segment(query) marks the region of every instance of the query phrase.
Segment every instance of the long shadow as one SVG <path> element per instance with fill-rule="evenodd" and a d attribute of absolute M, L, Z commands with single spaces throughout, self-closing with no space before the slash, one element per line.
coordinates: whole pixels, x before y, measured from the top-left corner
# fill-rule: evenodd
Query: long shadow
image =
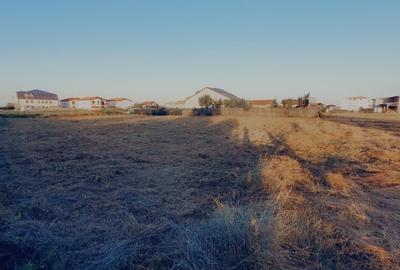
<path fill-rule="evenodd" d="M 258 185 L 250 185 L 258 180 L 260 168 L 260 157 L 285 155 L 297 161 L 310 172 L 321 186 L 329 188 L 325 175 L 331 171 L 349 169 L 348 173 L 365 170 L 360 163 L 332 156 L 319 163 L 314 163 L 300 157 L 286 142 L 284 136 L 275 136 L 269 133 L 271 145 L 252 145 L 248 128 L 243 128 L 243 139 L 239 140 L 233 136 L 233 131 L 239 127 L 236 120 L 215 121 L 204 117 L 164 117 L 124 118 L 84 120 L 28 119 L 4 119 L 7 128 L 0 129 L 0 168 L 2 172 L 0 178 L 0 269 L 31 266 L 46 269 L 165 269 L 173 267 L 171 257 L 179 256 L 173 246 L 175 227 L 180 224 L 195 223 L 210 216 L 215 211 L 215 199 L 224 202 L 246 204 L 265 199 Z"/>
<path fill-rule="evenodd" d="M 267 131 L 267 133 L 271 141 L 271 145 L 266 148 L 266 156 L 272 157 L 277 156 L 287 156 L 294 160 L 298 161 L 300 165 L 311 173 L 316 181 L 321 187 L 325 188 L 329 188 L 329 183 L 327 180 L 327 173 L 332 172 L 340 172 L 348 175 L 361 174 L 367 174 L 368 172 L 367 168 L 361 163 L 354 160 L 350 160 L 340 157 L 336 156 L 332 156 L 328 157 L 320 162 L 316 163 L 310 161 L 300 157 L 286 142 L 284 136 L 282 135 L 275 136 Z"/>
<path fill-rule="evenodd" d="M 47 269 L 101 269 L 129 267 L 168 268 L 172 265 L 167 256 L 171 249 L 166 244 L 170 239 L 174 224 L 195 222 L 212 214 L 215 208 L 214 200 L 233 201 L 240 197 L 240 190 L 249 173 L 257 169 L 259 156 L 262 150 L 251 144 L 247 131 L 244 144 L 230 136 L 238 124 L 233 120 L 213 123 L 212 119 L 199 117 L 181 118 L 157 118 L 138 120 L 126 118 L 119 121 L 112 119 L 73 121 L 50 119 L 6 119 L 8 128 L 0 130 L 1 167 L 0 182 L 0 200 L 1 204 L 0 231 L 0 269 L 31 266 Z"/>
<path fill-rule="evenodd" d="M 393 135 L 400 136 L 400 116 L 398 121 L 394 120 L 382 119 L 371 119 L 358 117 L 348 116 L 326 115 L 322 115 L 322 119 L 339 123 L 359 127 L 366 128 L 370 128 L 382 131 L 386 131 L 392 133 Z"/>

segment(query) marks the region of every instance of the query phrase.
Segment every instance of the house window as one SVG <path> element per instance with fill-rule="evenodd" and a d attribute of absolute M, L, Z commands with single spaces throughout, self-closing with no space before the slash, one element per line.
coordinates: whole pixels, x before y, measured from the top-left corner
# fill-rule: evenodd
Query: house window
<path fill-rule="evenodd" d="M 26 104 L 27 103 L 30 101 L 26 100 Z"/>
<path fill-rule="evenodd" d="M 95 103 L 95 101 L 92 101 L 93 106 Z"/>
<path fill-rule="evenodd" d="M 75 101 L 72 101 L 72 105 L 75 105 Z"/>
<path fill-rule="evenodd" d="M 31 100 L 31 103 L 33 103 L 33 100 Z"/>

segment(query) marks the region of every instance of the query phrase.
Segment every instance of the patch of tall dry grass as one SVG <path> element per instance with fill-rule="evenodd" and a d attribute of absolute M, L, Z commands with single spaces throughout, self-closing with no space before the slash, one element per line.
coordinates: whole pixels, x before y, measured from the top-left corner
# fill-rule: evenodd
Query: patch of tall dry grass
<path fill-rule="evenodd" d="M 281 255 L 281 263 L 288 269 L 348 269 L 352 268 L 361 269 L 374 269 L 370 254 L 352 241 L 347 233 L 340 227 L 324 218 L 322 214 L 327 211 L 323 203 L 314 199 L 325 192 L 315 181 L 312 174 L 297 161 L 287 156 L 277 156 L 266 160 L 262 172 L 262 185 L 267 192 L 271 193 L 276 207 L 274 218 L 274 231 L 277 247 L 276 253 Z M 344 178 L 337 174 L 327 174 L 331 190 L 348 195 L 349 187 Z"/>

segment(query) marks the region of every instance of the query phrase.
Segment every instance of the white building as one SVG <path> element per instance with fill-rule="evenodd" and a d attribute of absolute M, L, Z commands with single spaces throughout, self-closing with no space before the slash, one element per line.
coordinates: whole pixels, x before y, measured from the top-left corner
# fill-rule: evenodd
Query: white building
<path fill-rule="evenodd" d="M 15 94 L 17 94 L 16 98 L 14 102 L 15 109 L 19 111 L 44 110 L 50 110 L 59 109 L 59 102 L 57 94 L 52 93 L 41 90 L 35 89 L 28 91 L 20 91 Z"/>
<path fill-rule="evenodd" d="M 214 100 L 228 100 L 230 99 L 239 100 L 240 98 L 222 89 L 216 88 L 206 87 L 196 92 L 191 96 L 185 99 L 185 102 L 184 107 L 187 108 L 199 108 L 201 107 L 199 103 L 199 98 L 203 96 L 208 95 Z"/>
<path fill-rule="evenodd" d="M 185 106 L 185 100 L 179 100 L 177 101 L 173 101 L 164 103 L 163 106 L 167 108 L 176 108 L 183 109 Z"/>
<path fill-rule="evenodd" d="M 344 110 L 354 111 L 358 111 L 361 109 L 368 109 L 368 108 L 372 109 L 373 105 L 373 101 L 367 97 L 359 96 L 355 97 L 349 97 L 341 101 L 340 108 Z"/>
<path fill-rule="evenodd" d="M 381 98 L 376 98 L 372 99 L 373 103 L 374 112 L 400 112 L 400 96 L 393 96 L 389 97 Z"/>
<path fill-rule="evenodd" d="M 133 105 L 132 100 L 125 98 L 113 98 L 108 100 L 107 105 L 108 107 L 117 108 L 126 109 L 131 106 Z"/>
<path fill-rule="evenodd" d="M 62 108 L 74 109 L 91 110 L 98 110 L 103 108 L 107 105 L 107 101 L 105 99 L 95 96 L 97 97 L 93 97 L 73 98 L 69 98 L 61 100 L 60 103 Z"/>

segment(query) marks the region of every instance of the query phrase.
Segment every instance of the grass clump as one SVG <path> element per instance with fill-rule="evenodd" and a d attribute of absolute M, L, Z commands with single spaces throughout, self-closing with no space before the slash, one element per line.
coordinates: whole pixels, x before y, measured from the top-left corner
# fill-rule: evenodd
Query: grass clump
<path fill-rule="evenodd" d="M 11 228 L 3 227 L 0 231 L 0 269 L 65 269 L 66 265 L 63 255 L 65 249 L 65 245 L 62 240 L 53 235 L 44 225 L 38 222 L 20 222 L 20 223 Z"/>
<path fill-rule="evenodd" d="M 209 219 L 187 227 L 181 230 L 180 238 L 182 241 L 181 247 L 183 256 L 178 263 L 179 269 L 259 269 L 267 266 L 268 248 L 271 242 L 270 225 L 267 217 L 257 217 L 250 211 L 230 206 L 222 206 L 215 212 L 214 216 Z"/>
<path fill-rule="evenodd" d="M 262 173 L 263 179 L 262 184 L 265 190 L 274 194 L 283 195 L 291 192 L 291 190 L 311 190 L 315 188 L 315 183 L 314 183 L 312 175 L 299 164 L 299 162 L 287 156 L 278 156 L 266 161 Z"/>

